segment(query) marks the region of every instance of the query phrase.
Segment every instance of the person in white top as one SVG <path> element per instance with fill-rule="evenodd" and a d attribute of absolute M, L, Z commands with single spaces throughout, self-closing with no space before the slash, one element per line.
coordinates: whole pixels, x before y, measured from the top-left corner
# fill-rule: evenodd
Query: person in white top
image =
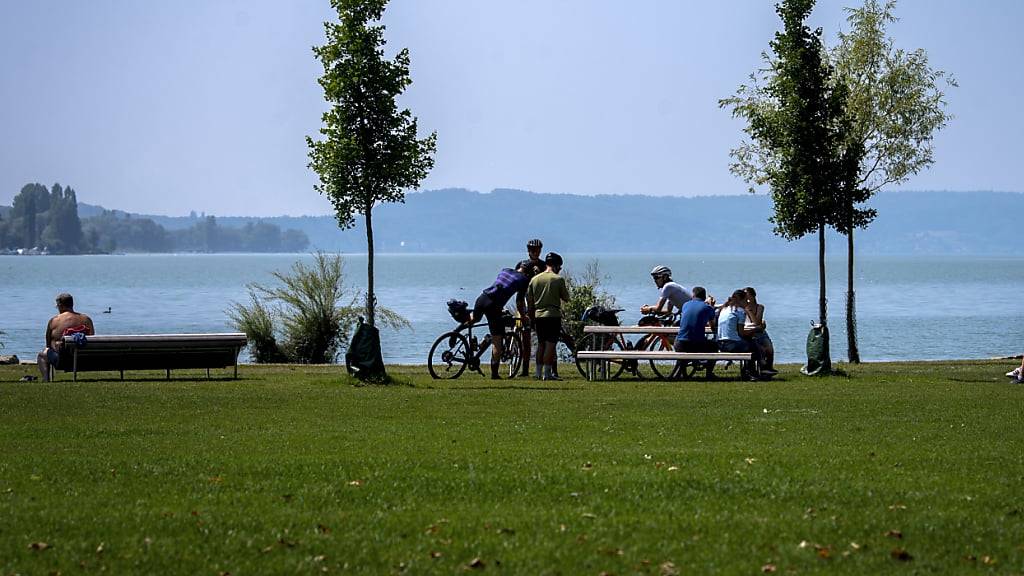
<path fill-rule="evenodd" d="M 652 306 L 646 304 L 640 307 L 641 314 L 667 315 L 672 313 L 673 308 L 679 309 L 692 298 L 691 293 L 681 285 L 671 280 L 672 272 L 668 267 L 660 265 L 651 270 L 651 276 L 659 290 L 659 298 L 656 305 Z"/>

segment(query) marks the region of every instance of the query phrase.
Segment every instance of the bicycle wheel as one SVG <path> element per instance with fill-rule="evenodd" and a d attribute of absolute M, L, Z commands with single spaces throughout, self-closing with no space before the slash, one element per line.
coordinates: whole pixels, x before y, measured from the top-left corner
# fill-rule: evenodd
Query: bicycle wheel
<path fill-rule="evenodd" d="M 505 344 L 501 361 L 505 368 L 504 371 L 508 379 L 517 376 L 522 363 L 522 353 L 520 345 L 521 336 L 519 332 L 506 335 L 504 342 Z"/>
<path fill-rule="evenodd" d="M 585 334 L 576 345 L 576 350 L 622 351 L 623 348 L 619 339 L 614 337 L 600 334 Z M 612 379 L 618 378 L 625 369 L 630 368 L 630 372 L 637 373 L 635 360 L 610 360 L 607 378 Z M 577 356 L 575 362 L 579 372 L 585 379 L 587 376 L 587 361 L 581 359 Z"/>
<path fill-rule="evenodd" d="M 655 334 L 651 334 L 643 337 L 637 344 L 637 349 L 649 351 L 674 351 L 673 341 L 668 335 Z M 681 374 L 676 374 L 677 361 L 673 360 L 657 360 L 651 359 L 649 362 L 651 369 L 657 379 L 677 379 L 683 377 Z"/>
<path fill-rule="evenodd" d="M 468 341 L 463 335 L 457 332 L 448 332 L 439 337 L 433 344 L 428 355 L 428 369 L 433 379 L 455 379 L 462 375 L 467 366 L 468 359 L 471 355 Z"/>

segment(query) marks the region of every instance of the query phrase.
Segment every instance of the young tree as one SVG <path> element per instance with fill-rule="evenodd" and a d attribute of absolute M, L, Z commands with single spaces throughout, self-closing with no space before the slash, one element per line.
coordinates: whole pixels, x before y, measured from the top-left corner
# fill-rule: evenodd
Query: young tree
<path fill-rule="evenodd" d="M 747 120 L 745 132 L 750 138 L 731 152 L 733 159 L 730 170 L 752 185 L 768 185 L 773 202 L 775 214 L 770 218 L 778 235 L 790 240 L 818 232 L 819 294 L 819 323 L 827 330 L 827 312 L 825 262 L 825 230 L 850 218 L 845 212 L 846 197 L 856 192 L 856 175 L 863 149 L 850 137 L 852 126 L 845 108 L 847 88 L 827 61 L 821 39 L 821 29 L 813 31 L 805 24 L 815 0 L 785 0 L 775 8 L 783 23 L 783 28 L 770 43 L 772 55 L 765 53 L 766 69 L 751 75 L 752 84 L 741 86 L 733 97 L 720 101 L 721 106 L 731 108 L 733 115 Z M 830 366 L 826 348 L 824 366 Z"/>
<path fill-rule="evenodd" d="M 926 52 L 920 49 L 909 52 L 896 48 L 886 29 L 887 25 L 898 20 L 893 14 L 896 1 L 866 0 L 861 8 L 847 8 L 850 32 L 839 34 L 839 42 L 831 53 L 833 63 L 850 88 L 846 107 L 853 120 L 853 136 L 865 150 L 858 172 L 858 201 L 865 201 L 884 186 L 902 183 L 933 163 L 933 135 L 951 120 L 940 84 L 956 87 L 955 79 L 944 72 L 933 70 L 929 65 Z M 859 222 L 849 221 L 846 227 L 839 230 L 847 235 L 848 262 L 847 271 L 847 333 L 849 361 L 860 362 L 856 336 L 856 310 L 854 286 L 854 229 L 866 227 L 874 217 L 874 213 Z"/>
<path fill-rule="evenodd" d="M 338 15 L 338 22 L 325 22 L 327 43 L 313 49 L 325 70 L 319 81 L 331 108 L 322 115 L 321 140 L 308 139 L 310 166 L 320 176 L 316 191 L 328 196 L 334 205 L 339 226 L 344 229 L 354 227 L 356 214 L 363 215 L 366 229 L 368 256 L 366 307 L 367 320 L 372 326 L 375 321 L 376 300 L 374 294 L 374 250 L 372 212 L 375 204 L 383 202 L 404 202 L 404 189 L 417 188 L 433 166 L 433 154 L 436 148 L 436 132 L 423 139 L 417 139 L 417 121 L 408 109 L 399 109 L 395 100 L 410 83 L 408 49 L 401 49 L 392 61 L 384 57 L 384 26 L 370 24 L 380 20 L 387 0 L 330 0 Z"/>

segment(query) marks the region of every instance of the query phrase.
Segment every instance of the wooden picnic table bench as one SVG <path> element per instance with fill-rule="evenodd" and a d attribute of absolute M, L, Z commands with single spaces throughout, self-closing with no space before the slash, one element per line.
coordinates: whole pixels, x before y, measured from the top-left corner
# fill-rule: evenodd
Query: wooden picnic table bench
<path fill-rule="evenodd" d="M 707 378 L 711 376 L 714 363 L 721 361 L 749 362 L 752 358 L 752 353 L 714 352 L 674 352 L 667 341 L 658 341 L 663 348 L 659 350 L 647 349 L 621 349 L 577 350 L 577 358 L 586 363 L 586 371 L 588 380 L 605 379 L 611 374 L 610 365 L 613 361 L 628 362 L 651 361 L 654 368 L 656 362 L 676 363 L 674 369 L 667 370 L 669 377 L 682 377 L 694 374 L 699 366 L 704 366 Z M 584 334 L 608 335 L 613 337 L 621 334 L 676 335 L 680 328 L 671 326 L 615 326 L 593 325 L 584 327 Z M 593 338 L 588 340 L 592 344 L 599 342 L 599 338 Z M 655 374 L 662 375 L 661 371 L 655 370 Z M 683 368 L 684 373 L 678 373 L 679 368 Z M 712 334 L 709 327 L 705 334 Z M 687 364 L 680 365 L 679 361 Z"/>
<path fill-rule="evenodd" d="M 238 374 L 238 355 L 248 342 L 245 333 L 208 333 L 201 334 L 98 335 L 86 336 L 84 344 L 79 345 L 74 336 L 65 336 L 57 365 L 51 367 L 51 371 L 60 370 L 73 373 L 77 382 L 77 372 L 96 371 L 119 371 L 123 381 L 125 370 L 165 370 L 168 380 L 172 369 L 206 369 L 209 378 L 211 368 L 234 367 L 234 379 Z"/>

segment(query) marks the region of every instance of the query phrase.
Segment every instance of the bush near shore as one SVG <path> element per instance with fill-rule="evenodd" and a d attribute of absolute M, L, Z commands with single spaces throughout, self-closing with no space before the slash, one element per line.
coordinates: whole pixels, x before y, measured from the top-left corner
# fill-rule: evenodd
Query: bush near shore
<path fill-rule="evenodd" d="M 384 573 L 632 574 L 743 573 L 1017 572 L 1024 568 L 1024 442 L 1020 430 L 1024 387 L 1006 384 L 1009 362 L 973 361 L 848 366 L 849 378 L 804 378 L 785 365 L 780 382 L 585 382 L 489 381 L 474 375 L 446 383 L 430 380 L 423 367 L 391 367 L 404 386 L 353 386 L 338 366 L 242 366 L 240 380 L 206 380 L 204 374 L 129 373 L 124 383 L 113 374 L 86 374 L 80 382 L 17 382 L 30 366 L 0 367 L 0 573 L 159 573 L 163 574 Z"/>

